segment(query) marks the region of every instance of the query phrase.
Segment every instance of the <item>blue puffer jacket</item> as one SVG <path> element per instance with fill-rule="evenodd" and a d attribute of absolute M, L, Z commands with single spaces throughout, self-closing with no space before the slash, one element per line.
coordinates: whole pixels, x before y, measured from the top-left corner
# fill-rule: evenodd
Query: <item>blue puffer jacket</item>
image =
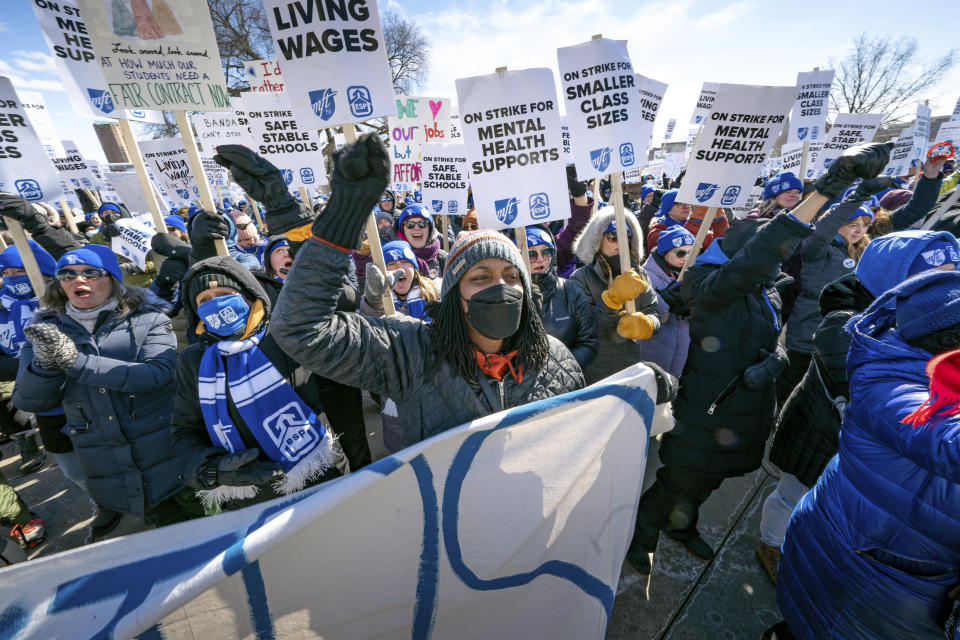
<path fill-rule="evenodd" d="M 901 340 L 894 329 L 894 312 L 874 306 L 851 321 L 852 344 L 847 360 L 852 397 L 843 422 L 838 453 L 828 465 L 815 488 L 805 495 L 791 518 L 783 548 L 777 594 L 778 605 L 797 639 L 943 638 L 942 626 L 951 606 L 946 593 L 960 581 L 960 416 L 939 417 L 918 428 L 899 421 L 925 401 L 929 392 L 925 367 L 932 355 Z"/>

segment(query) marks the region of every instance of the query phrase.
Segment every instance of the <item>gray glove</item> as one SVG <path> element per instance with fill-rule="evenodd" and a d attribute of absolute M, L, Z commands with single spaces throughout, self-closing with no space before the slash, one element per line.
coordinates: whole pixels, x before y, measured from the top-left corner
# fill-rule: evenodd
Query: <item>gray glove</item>
<path fill-rule="evenodd" d="M 366 267 L 366 276 L 364 292 L 364 298 L 370 306 L 378 310 L 382 310 L 382 297 L 388 286 L 392 287 L 398 278 L 405 272 L 401 269 L 390 271 L 385 277 L 381 270 L 373 263 L 368 263 Z"/>
<path fill-rule="evenodd" d="M 57 369 L 66 370 L 73 366 L 78 356 L 78 352 L 75 343 L 55 325 L 48 323 L 35 323 L 24 327 L 24 335 L 33 347 L 34 351 L 33 363 L 43 369 L 50 370 Z"/>
<path fill-rule="evenodd" d="M 765 358 L 758 363 L 747 367 L 742 375 L 742 379 L 745 387 L 751 390 L 760 390 L 784 373 L 789 365 L 789 360 L 785 350 L 778 346 L 773 353 L 761 348 L 761 354 Z"/>
<path fill-rule="evenodd" d="M 815 181 L 814 188 L 821 194 L 831 198 L 839 198 L 854 181 L 858 178 L 869 180 L 876 177 L 888 163 L 890 152 L 894 145 L 891 141 L 886 143 L 869 143 L 848 148 L 831 165 L 825 174 Z"/>
<path fill-rule="evenodd" d="M 257 461 L 260 451 L 256 447 L 236 453 L 223 455 L 212 459 L 198 469 L 196 482 L 200 486 L 212 488 L 222 485 L 236 486 L 263 485 L 268 483 L 275 477 L 283 473 L 282 467 L 278 463 L 271 461 Z"/>

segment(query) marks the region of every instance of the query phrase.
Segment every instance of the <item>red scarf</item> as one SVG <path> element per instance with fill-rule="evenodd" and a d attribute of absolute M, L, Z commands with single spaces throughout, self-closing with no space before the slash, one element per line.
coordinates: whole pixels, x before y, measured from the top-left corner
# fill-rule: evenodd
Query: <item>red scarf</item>
<path fill-rule="evenodd" d="M 496 353 L 487 355 L 475 349 L 474 353 L 479 367 L 484 374 L 498 381 L 502 380 L 504 376 L 508 371 L 518 383 L 522 383 L 522 369 L 516 371 L 513 366 L 512 360 L 518 353 L 516 350 L 505 354 Z"/>
<path fill-rule="evenodd" d="M 960 349 L 941 354 L 930 360 L 926 368 L 927 374 L 930 379 L 930 395 L 922 405 L 903 419 L 902 423 L 919 426 L 929 421 L 938 413 L 943 416 L 951 416 L 960 414 Z"/>

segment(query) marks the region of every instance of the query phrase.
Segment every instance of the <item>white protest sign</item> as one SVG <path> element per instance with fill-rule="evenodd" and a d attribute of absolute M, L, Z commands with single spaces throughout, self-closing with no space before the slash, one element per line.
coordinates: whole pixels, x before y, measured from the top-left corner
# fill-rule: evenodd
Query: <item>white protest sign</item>
<path fill-rule="evenodd" d="M 926 158 L 926 152 L 929 147 L 931 120 L 931 110 L 928 105 L 918 104 L 913 132 L 913 158 Z"/>
<path fill-rule="evenodd" d="M 546 68 L 535 68 L 460 79 L 456 81 L 463 137 L 466 145 L 470 179 L 480 226 L 488 229 L 521 226 L 569 217 L 569 202 L 557 97 L 552 71 Z"/>
<path fill-rule="evenodd" d="M 808 161 L 808 177 L 816 177 L 826 170 L 842 153 L 846 149 L 852 146 L 871 142 L 876 134 L 883 117 L 882 114 L 860 114 L 840 113 L 836 117 L 830 130 L 815 158 Z"/>
<path fill-rule="evenodd" d="M 422 146 L 422 201 L 434 214 L 453 215 L 463 215 L 466 210 L 467 196 L 467 169 L 466 148 L 464 144 L 445 144 L 429 143 Z"/>
<path fill-rule="evenodd" d="M 786 143 L 781 148 L 781 171 L 793 173 L 796 176 L 798 176 L 802 165 L 803 153 L 803 143 L 798 142 L 794 143 Z"/>
<path fill-rule="evenodd" d="M 280 169 L 289 188 L 295 190 L 304 187 L 312 190 L 318 185 L 327 184 L 324 161 L 319 140 L 319 133 L 315 128 L 302 128 L 302 121 L 295 117 L 289 99 L 290 93 L 260 93 L 247 93 L 244 97 L 244 108 L 254 141 L 253 149 Z"/>
<path fill-rule="evenodd" d="M 960 121 L 960 97 L 958 99 L 955 106 L 949 121 L 953 122 L 954 121 Z"/>
<path fill-rule="evenodd" d="M 677 119 L 673 118 L 673 119 L 668 120 L 664 138 L 666 141 L 671 139 L 677 123 Z"/>
<path fill-rule="evenodd" d="M 825 134 L 825 126 L 829 105 L 829 95 L 835 73 L 834 69 L 819 71 L 799 72 L 797 76 L 797 86 L 799 94 L 791 112 L 788 136 L 788 142 L 809 141 L 822 139 Z"/>
<path fill-rule="evenodd" d="M 65 151 L 64 156 L 53 158 L 52 160 L 61 177 L 67 184 L 70 189 L 94 189 L 98 187 L 98 181 L 80 152 L 72 141 L 65 140 L 61 143 Z"/>
<path fill-rule="evenodd" d="M 632 167 L 632 168 L 625 170 L 623 174 L 623 184 L 634 184 L 639 183 L 642 174 L 642 170 L 638 167 Z"/>
<path fill-rule="evenodd" d="M 216 111 L 228 109 L 230 104 L 207 3 L 190 0 L 152 0 L 149 7 L 146 0 L 135 0 L 129 5 L 123 1 L 79 0 L 79 5 L 110 95 L 116 107 L 127 109 Z"/>
<path fill-rule="evenodd" d="M 26 113 L 47 155 L 52 158 L 66 155 L 43 97 L 41 93 L 32 91 L 16 90 L 20 100 L 20 105 Z"/>
<path fill-rule="evenodd" d="M 753 211 L 758 205 L 762 198 L 763 190 L 763 186 L 754 186 L 752 189 L 745 203 L 741 206 L 734 209 L 735 214 L 740 214 L 741 217 Z"/>
<path fill-rule="evenodd" d="M 275 59 L 267 60 L 255 60 L 244 62 L 245 77 L 250 86 L 250 90 L 254 92 L 281 92 L 285 90 L 285 87 L 279 62 Z"/>
<path fill-rule="evenodd" d="M 782 129 L 797 93 L 796 87 L 782 87 L 720 84 L 715 101 L 692 154 L 685 179 L 677 196 L 677 201 L 711 207 L 739 207 L 745 203 L 767 157 Z"/>
<path fill-rule="evenodd" d="M 647 148 L 648 134 L 644 127 L 633 69 L 625 41 L 597 38 L 581 44 L 556 49 L 561 80 L 561 88 L 565 104 L 574 160 L 579 178 L 584 180 L 621 171 L 634 165 Z"/>
<path fill-rule="evenodd" d="M 665 154 L 664 159 L 664 171 L 670 179 L 676 179 L 685 167 L 684 157 L 683 151 L 673 151 Z"/>
<path fill-rule="evenodd" d="M 654 123 L 667 88 L 667 84 L 637 73 L 635 77 L 640 95 L 640 102 L 643 120 L 641 124 L 646 135 L 645 137 L 648 141 L 652 139 L 653 129 Z M 646 148 L 645 146 L 642 153 L 646 153 Z"/>
<path fill-rule="evenodd" d="M 111 243 L 113 252 L 130 260 L 142 271 L 146 271 L 146 261 L 147 255 L 151 249 L 151 239 L 155 232 L 152 226 L 145 223 L 143 219 L 150 216 L 140 216 L 132 218 L 120 218 L 115 224 L 120 231 L 120 235 L 112 238 Z"/>
<path fill-rule="evenodd" d="M 567 116 L 561 116 L 561 124 L 564 160 L 566 164 L 573 164 L 574 160 L 572 155 L 571 138 L 569 127 L 567 123 Z"/>
<path fill-rule="evenodd" d="M 688 130 L 688 132 L 684 153 L 684 160 L 686 161 L 689 157 L 691 153 L 696 140 L 697 136 L 699 132 L 699 128 L 692 128 Z"/>
<path fill-rule="evenodd" d="M 712 108 L 717 95 L 718 83 L 710 82 L 704 82 L 693 113 L 691 117 L 690 124 L 704 124 L 707 116 Z"/>
<path fill-rule="evenodd" d="M 182 138 L 178 136 L 138 142 L 145 163 L 151 172 L 155 182 L 169 193 L 175 193 L 181 202 L 199 199 L 199 190 L 190 169 L 186 151 Z"/>
<path fill-rule="evenodd" d="M 932 143 L 949 142 L 954 146 L 955 155 L 960 155 L 960 121 L 949 121 L 941 124 L 935 138 L 931 141 Z"/>
<path fill-rule="evenodd" d="M 201 160 L 208 183 L 213 186 L 227 187 L 229 178 L 229 173 L 227 169 L 219 165 L 211 158 L 204 157 Z"/>
<path fill-rule="evenodd" d="M 0 191 L 12 193 L 32 202 L 58 200 L 63 194 L 60 178 L 34 130 L 17 94 L 8 78 L 0 76 Z"/>
<path fill-rule="evenodd" d="M 450 118 L 450 128 L 449 143 L 458 143 L 462 141 L 462 135 L 459 124 L 459 114 L 455 107 L 451 107 Z"/>
<path fill-rule="evenodd" d="M 914 154 L 913 135 L 903 135 L 893 141 L 895 145 L 890 153 L 889 161 L 881 175 L 896 177 L 906 175 L 916 157 Z"/>
<path fill-rule="evenodd" d="M 110 182 L 119 198 L 119 202 L 123 203 L 131 213 L 138 212 L 149 212 L 149 207 L 140 187 L 139 179 L 136 173 L 132 171 L 126 172 L 111 172 L 109 175 Z M 165 206 L 169 206 L 168 202 Z"/>
<path fill-rule="evenodd" d="M 428 142 L 442 143 L 447 141 L 450 127 L 450 110 L 451 102 L 449 98 L 431 97 L 395 96 L 395 113 L 387 119 L 391 145 L 392 179 L 393 184 L 421 182 L 421 146 Z"/>
<path fill-rule="evenodd" d="M 243 113 L 237 109 L 241 102 L 240 98 L 233 98 L 231 111 L 219 112 L 197 112 L 189 116 L 197 132 L 196 139 L 200 147 L 200 154 L 204 157 L 211 157 L 216 154 L 216 147 L 225 144 L 241 144 L 247 146 L 253 146 L 253 140 Z"/>
<path fill-rule="evenodd" d="M 264 7 L 288 94 L 297 119 L 304 127 L 315 128 L 352 123 L 395 113 L 394 92 L 376 0 L 357 0 L 334 2 L 304 2 L 300 0 L 264 0 Z"/>

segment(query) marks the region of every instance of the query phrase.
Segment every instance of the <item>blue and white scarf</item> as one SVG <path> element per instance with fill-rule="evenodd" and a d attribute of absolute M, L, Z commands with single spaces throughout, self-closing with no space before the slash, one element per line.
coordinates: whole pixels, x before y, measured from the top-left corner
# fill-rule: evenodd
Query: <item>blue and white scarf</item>
<path fill-rule="evenodd" d="M 34 297 L 23 299 L 4 294 L 0 298 L 0 344 L 0 348 L 6 355 L 17 356 L 26 341 L 23 328 L 33 320 L 34 313 L 38 305 L 38 298 Z"/>
<path fill-rule="evenodd" d="M 423 321 L 428 323 L 432 320 L 426 313 L 426 303 L 420 296 L 420 286 L 413 286 L 402 300 L 394 291 L 393 293 L 394 304 L 397 311 L 403 314 Z"/>
<path fill-rule="evenodd" d="M 240 341 L 223 341 L 209 347 L 200 362 L 198 388 L 201 411 L 212 442 L 232 453 L 247 449 L 228 411 L 228 393 L 242 419 L 265 454 L 283 467 L 284 475 L 272 485 L 278 493 L 289 494 L 301 489 L 336 463 L 342 455 L 333 435 L 322 425 L 314 411 L 304 402 L 258 347 L 265 331 Z M 207 506 L 231 500 L 254 498 L 259 488 L 252 486 L 224 486 L 197 492 Z"/>

